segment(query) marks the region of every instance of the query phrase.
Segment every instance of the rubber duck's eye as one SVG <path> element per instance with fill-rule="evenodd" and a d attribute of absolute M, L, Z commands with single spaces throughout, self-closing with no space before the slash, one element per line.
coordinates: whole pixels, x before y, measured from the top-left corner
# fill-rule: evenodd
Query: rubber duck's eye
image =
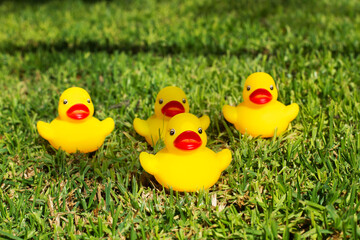
<path fill-rule="evenodd" d="M 159 102 L 159 104 L 162 104 L 163 103 L 163 99 L 160 99 Z"/>
<path fill-rule="evenodd" d="M 183 97 L 182 101 L 185 105 L 186 102 L 186 99 L 184 98 Z"/>
<path fill-rule="evenodd" d="M 249 86 L 247 86 L 247 91 L 250 91 L 251 87 Z"/>
<path fill-rule="evenodd" d="M 274 89 L 273 85 L 270 85 L 270 90 L 273 90 Z"/>
<path fill-rule="evenodd" d="M 87 102 L 90 103 L 90 99 L 87 99 Z"/>
<path fill-rule="evenodd" d="M 63 102 L 63 104 L 67 104 L 69 102 L 65 99 Z"/>
<path fill-rule="evenodd" d="M 202 134 L 203 131 L 202 128 L 199 128 L 198 130 L 199 134 Z"/>
<path fill-rule="evenodd" d="M 175 130 L 173 129 L 170 130 L 170 135 L 174 135 L 175 134 Z"/>

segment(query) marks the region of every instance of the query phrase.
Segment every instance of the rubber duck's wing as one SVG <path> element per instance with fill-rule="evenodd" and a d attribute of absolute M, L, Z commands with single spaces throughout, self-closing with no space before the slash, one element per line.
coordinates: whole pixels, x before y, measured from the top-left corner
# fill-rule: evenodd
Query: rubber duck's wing
<path fill-rule="evenodd" d="M 225 149 L 216 154 L 219 161 L 219 167 L 221 171 L 225 170 L 228 167 L 232 160 L 232 155 L 230 150 L 229 149 Z"/>
<path fill-rule="evenodd" d="M 146 137 L 151 135 L 151 132 L 147 121 L 137 118 L 135 118 L 133 124 L 135 131 L 140 135 Z"/>
<path fill-rule="evenodd" d="M 238 119 L 237 108 L 229 105 L 225 105 L 222 110 L 223 112 L 224 117 L 228 122 L 233 123 L 233 124 L 237 122 Z"/>
<path fill-rule="evenodd" d="M 150 154 L 145 152 L 142 152 L 140 155 L 140 162 L 145 171 L 153 175 L 155 175 L 158 171 L 159 170 L 158 166 L 158 162 L 155 156 L 155 155 Z"/>
<path fill-rule="evenodd" d="M 50 124 L 42 121 L 38 121 L 37 124 L 37 129 L 41 137 L 42 137 L 47 140 L 52 140 L 54 137 L 54 133 L 53 129 L 52 129 Z"/>
<path fill-rule="evenodd" d="M 106 118 L 105 120 L 101 121 L 101 129 L 103 129 L 105 136 L 109 135 L 114 129 L 115 125 L 115 123 L 113 119 L 111 118 Z"/>
<path fill-rule="evenodd" d="M 198 119 L 201 121 L 201 122 L 203 130 L 205 130 L 209 127 L 210 123 L 210 119 L 207 115 L 204 115 Z"/>
<path fill-rule="evenodd" d="M 299 112 L 299 105 L 295 103 L 291 104 L 287 106 L 286 107 L 286 115 L 289 121 L 290 121 L 294 120 L 297 116 Z"/>

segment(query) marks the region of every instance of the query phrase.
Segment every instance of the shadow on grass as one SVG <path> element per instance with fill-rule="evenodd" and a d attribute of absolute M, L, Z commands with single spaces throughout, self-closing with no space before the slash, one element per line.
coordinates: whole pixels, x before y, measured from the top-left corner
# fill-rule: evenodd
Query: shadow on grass
<path fill-rule="evenodd" d="M 44 4 L 48 4 L 49 3 L 57 1 L 55 0 L 11 0 L 11 2 L 18 4 L 29 5 L 36 6 Z M 81 2 L 88 4 L 90 4 L 102 2 L 113 2 L 113 0 L 81 0 Z M 8 1 L 10 0 L 0 0 L 0 4 L 1 4 Z M 126 0 L 125 3 L 129 3 L 131 2 L 130 0 Z"/>
<path fill-rule="evenodd" d="M 44 41 L 31 41 L 25 46 L 10 40 L 0 42 L 0 52 L 12 54 L 17 52 L 30 53 L 39 51 L 62 52 L 67 52 L 72 53 L 80 51 L 116 53 L 117 52 L 123 52 L 134 55 L 140 53 L 145 53 L 150 52 L 161 55 L 174 55 L 178 54 L 201 55 L 224 55 L 228 54 L 237 56 L 246 55 L 256 56 L 260 54 L 266 55 L 270 55 L 280 48 L 288 48 L 287 43 L 280 42 L 268 49 L 264 46 L 260 46 L 250 49 L 245 45 L 230 49 L 228 45 L 222 46 L 214 42 L 203 44 L 196 41 L 174 42 L 160 41 L 149 44 L 146 42 L 135 43 L 129 40 L 115 43 L 111 43 L 111 40 L 107 39 L 102 43 L 92 40 L 86 40 L 76 43 L 63 39 L 59 39 L 51 43 Z M 194 18 L 210 16 L 214 15 L 225 18 L 231 12 L 237 15 L 238 21 L 265 21 L 267 17 L 276 14 L 283 13 L 296 14 L 303 11 L 307 13 L 300 16 L 296 23 L 288 22 L 283 25 L 300 24 L 294 27 L 303 26 L 302 21 L 309 16 L 321 12 L 325 12 L 335 16 L 345 17 L 354 16 L 357 10 L 360 10 L 360 4 L 331 4 L 327 2 L 304 0 L 306 1 L 294 0 L 273 0 L 267 1 L 263 0 L 249 1 L 242 0 L 236 1 L 226 0 L 222 1 L 216 0 L 211 0 L 203 2 L 196 2 L 186 5 L 185 12 L 193 12 Z M 34 0 L 27 1 L 19 0 L 14 0 L 14 4 L 9 7 L 8 12 L 15 12 L 19 13 L 23 7 L 30 7 L 36 12 L 39 6 L 54 3 L 54 5 L 49 5 L 48 8 L 61 8 L 57 11 L 64 11 L 68 8 L 61 9 L 62 5 L 71 4 L 75 9 L 77 5 L 86 4 L 91 8 L 93 3 L 104 2 L 110 2 L 109 7 L 126 8 L 139 8 L 141 1 L 132 1 L 128 0 L 120 2 L 93 0 L 88 0 L 69 2 L 61 2 L 49 0 L 42 0 L 38 1 Z M 311 44 L 305 45 L 301 43 L 295 45 L 295 53 L 303 49 L 305 53 L 314 50 L 329 50 L 336 54 L 340 52 L 359 54 L 359 50 L 355 44 L 346 43 L 342 49 L 336 49 L 330 50 L 328 45 L 321 45 L 315 46 Z M 168 1 L 156 1 L 157 6 Z M 181 2 L 174 1 L 174 6 L 183 4 Z M 293 19 L 285 17 L 284 21 Z M 175 10 L 173 14 L 181 14 Z M 0 4 L 4 2 L 0 0 Z"/>
<path fill-rule="evenodd" d="M 60 41 L 53 44 L 41 42 L 27 45 L 28 46 L 19 46 L 12 42 L 6 42 L 0 45 L 0 50 L 4 53 L 13 54 L 17 52 L 26 53 L 34 53 L 44 51 L 52 53 L 59 52 L 70 53 L 70 54 L 78 52 L 106 52 L 110 54 L 118 52 L 122 52 L 131 55 L 135 55 L 141 53 L 152 53 L 165 56 L 182 54 L 187 55 L 218 56 L 227 55 L 236 56 L 249 55 L 254 57 L 260 54 L 270 56 L 277 53 L 275 49 L 284 48 L 287 43 L 280 43 L 269 49 L 264 46 L 259 47 L 256 49 L 249 49 L 245 46 L 230 51 L 221 47 L 216 45 L 199 47 L 192 44 L 191 43 L 180 46 L 176 44 L 170 45 L 164 45 L 161 43 L 138 45 L 128 42 L 124 42 L 120 44 L 101 44 L 95 41 L 85 41 L 80 44 L 73 45 L 65 41 Z M 354 55 L 360 54 L 360 50 L 355 45 L 347 44 L 339 48 L 335 48 L 329 49 L 329 46 L 325 45 L 314 46 L 310 45 L 296 45 L 293 50 L 294 53 L 308 53 L 315 50 L 322 51 L 330 51 L 335 56 L 346 53 L 350 53 Z"/>
<path fill-rule="evenodd" d="M 149 45 L 145 43 L 141 45 L 134 44 L 130 42 L 123 42 L 119 44 L 104 44 L 94 41 L 84 41 L 79 44 L 72 44 L 66 41 L 59 41 L 55 43 L 49 43 L 41 42 L 31 43 L 26 46 L 20 46 L 13 42 L 3 42 L 0 46 L 1 51 L 6 53 L 13 54 L 16 52 L 28 53 L 40 51 L 61 52 L 75 53 L 81 51 L 114 53 L 115 52 L 123 52 L 134 55 L 140 53 L 152 52 L 161 55 L 174 55 L 182 53 L 206 55 L 224 55 L 228 53 L 228 51 L 218 46 L 197 46 L 190 43 L 182 46 L 176 45 L 178 44 L 165 45 L 161 42 L 155 43 Z M 257 50 L 250 50 L 244 47 L 237 49 L 238 50 L 232 54 L 236 55 L 247 54 L 257 55 L 260 53 L 266 54 L 269 50 L 264 47 Z"/>

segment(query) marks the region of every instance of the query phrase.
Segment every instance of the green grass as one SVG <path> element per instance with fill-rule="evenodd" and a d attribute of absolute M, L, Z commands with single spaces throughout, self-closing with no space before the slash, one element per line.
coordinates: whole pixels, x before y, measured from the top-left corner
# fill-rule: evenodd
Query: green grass
<path fill-rule="evenodd" d="M 360 216 L 360 80 L 359 76 L 360 68 L 360 4 L 357 0 L 285 1 L 204 1 L 151 1 L 112 2 L 88 1 L 47 1 L 35 2 L 9 1 L 0 3 L 0 157 L 0 238 L 14 239 L 81 238 L 177 238 L 181 239 L 234 238 L 256 239 L 261 238 L 360 238 L 359 220 Z M 208 131 L 208 147 L 216 151 L 229 147 L 233 153 L 233 161 L 216 184 L 207 191 L 195 193 L 168 192 L 158 187 L 141 168 L 138 158 L 140 151 L 155 153 L 131 127 L 134 117 L 146 118 L 152 114 L 154 98 L 160 89 L 169 85 L 179 86 L 187 93 L 192 113 L 197 115 L 208 114 L 212 120 Z M 50 121 L 57 115 L 57 101 L 62 91 L 71 86 L 79 86 L 88 90 L 94 102 L 97 118 L 113 117 L 117 127 L 97 152 L 90 154 L 67 154 L 55 150 L 37 134 L 36 125 L 37 120 Z M 297 102 L 300 106 L 300 114 L 282 137 L 271 139 L 257 139 L 240 135 L 222 116 L 221 109 L 224 104 L 238 104 L 241 100 L 242 87 L 246 77 L 256 71 L 265 71 L 273 76 L 279 88 L 279 100 L 286 104 Z"/>

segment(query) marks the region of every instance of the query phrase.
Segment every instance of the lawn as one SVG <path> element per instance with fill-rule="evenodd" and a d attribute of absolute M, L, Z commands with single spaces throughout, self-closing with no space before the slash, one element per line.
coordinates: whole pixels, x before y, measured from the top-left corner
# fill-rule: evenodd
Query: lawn
<path fill-rule="evenodd" d="M 159 1 L 124 0 L 120 2 L 106 1 L 4 1 L 0 2 L 0 216 L 0 238 L 13 239 L 45 239 L 49 238 L 86 239 L 91 238 L 130 239 L 166 238 L 191 239 L 328 238 L 360 237 L 360 33 L 360 2 L 356 0 L 282 1 L 179 0 Z M 156 153 L 159 149 L 153 149 L 133 129 L 132 122 L 135 117 L 145 119 L 152 114 L 155 97 L 160 88 L 174 84 L 183 89 L 188 96 L 191 112 L 198 116 L 209 114 L 211 121 L 208 133 L 208 147 L 216 151 L 229 147 L 233 154 L 232 162 L 215 185 L 208 190 L 194 193 L 180 193 L 162 190 L 142 168 L 138 158 L 141 151 Z M 70 86 L 84 87 L 90 93 L 95 107 L 95 117 L 101 120 L 111 116 L 115 121 L 115 129 L 98 151 L 88 154 L 68 154 L 54 149 L 37 133 L 36 122 L 40 120 L 50 122 L 57 114 L 57 105 L 60 94 Z M 278 87 L 280 101 L 287 105 L 294 102 L 300 104 L 300 113 L 283 135 L 272 139 L 261 139 L 239 134 L 222 116 L 221 109 L 224 104 L 235 105 L 242 101 L 243 84 L 247 76 L 256 71 L 264 71 L 272 75 Z"/>

